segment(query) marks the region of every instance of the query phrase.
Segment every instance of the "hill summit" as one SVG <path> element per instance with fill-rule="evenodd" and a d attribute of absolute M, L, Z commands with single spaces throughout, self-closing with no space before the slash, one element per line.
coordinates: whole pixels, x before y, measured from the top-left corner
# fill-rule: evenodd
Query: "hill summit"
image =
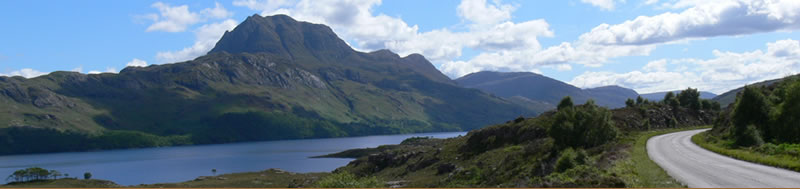
<path fill-rule="evenodd" d="M 47 152 L 231 142 L 420 132 L 468 130 L 512 119 L 521 115 L 533 115 L 537 112 L 477 90 L 459 87 L 421 55 L 413 54 L 403 57 L 385 49 L 367 53 L 353 50 L 327 26 L 297 21 L 285 15 L 267 16 L 252 15 L 233 30 L 226 33 L 208 54 L 189 61 L 178 63 L 125 68 L 118 74 L 83 74 L 72 72 L 57 72 L 32 79 L 0 77 L 0 105 L 13 108 L 0 112 L 0 136 L 10 136 L 2 145 L 22 147 L 0 152 L 0 154 Z"/>

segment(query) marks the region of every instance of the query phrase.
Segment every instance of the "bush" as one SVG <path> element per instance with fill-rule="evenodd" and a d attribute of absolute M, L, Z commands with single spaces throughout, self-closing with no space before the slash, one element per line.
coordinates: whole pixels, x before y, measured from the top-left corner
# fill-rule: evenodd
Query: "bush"
<path fill-rule="evenodd" d="M 566 96 L 560 101 L 557 107 L 557 110 L 561 110 L 565 108 L 568 108 L 573 106 L 573 103 L 570 96 Z"/>
<path fill-rule="evenodd" d="M 561 152 L 561 156 L 557 159 L 555 167 L 555 172 L 563 172 L 570 169 L 580 165 L 585 165 L 587 161 L 587 156 L 584 150 L 580 149 L 576 151 L 571 148 L 567 148 Z"/>
<path fill-rule="evenodd" d="M 627 108 L 628 107 L 634 107 L 636 104 L 633 99 L 628 98 L 625 102 Z"/>
<path fill-rule="evenodd" d="M 316 186 L 322 188 L 377 188 L 386 187 L 375 177 L 362 177 L 360 178 L 348 172 L 342 172 L 338 173 L 335 173 L 325 177 L 316 183 Z"/>
<path fill-rule="evenodd" d="M 742 93 L 741 97 L 737 99 L 736 105 L 732 115 L 733 128 L 731 133 L 736 145 L 745 146 L 753 145 L 757 143 L 757 139 L 761 139 L 760 132 L 757 130 L 762 130 L 766 136 L 773 136 L 773 132 L 766 128 L 769 119 L 770 109 L 770 104 L 758 88 L 747 86 Z"/>
<path fill-rule="evenodd" d="M 800 134 L 800 112 L 800 82 L 797 82 L 790 86 L 785 95 L 785 99 L 779 107 L 779 110 L 775 119 L 775 123 L 769 124 L 776 128 L 771 129 L 775 133 L 764 133 L 774 137 L 778 142 L 793 143 L 800 143 L 800 137 L 796 137 Z"/>
<path fill-rule="evenodd" d="M 607 109 L 596 106 L 590 100 L 584 105 L 569 109 L 560 110 L 556 113 L 554 123 L 550 127 L 547 134 L 554 139 L 556 145 L 562 148 L 571 147 L 575 148 L 580 147 L 588 148 L 604 144 L 609 141 L 616 139 L 619 132 L 611 120 L 611 112 Z"/>

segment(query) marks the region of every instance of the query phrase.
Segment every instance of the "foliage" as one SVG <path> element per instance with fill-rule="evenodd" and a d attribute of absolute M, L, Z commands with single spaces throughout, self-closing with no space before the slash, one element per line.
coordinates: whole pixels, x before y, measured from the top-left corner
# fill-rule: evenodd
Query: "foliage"
<path fill-rule="evenodd" d="M 598 107 L 590 101 L 587 104 L 571 108 L 565 108 L 556 112 L 553 125 L 548 130 L 549 136 L 555 139 L 555 144 L 563 148 L 570 147 L 576 148 L 581 147 L 589 148 L 600 145 L 615 139 L 619 133 L 618 129 L 614 125 L 611 119 L 611 112 L 604 108 Z"/>
<path fill-rule="evenodd" d="M 24 182 L 41 180 L 50 179 L 50 178 L 55 179 L 59 179 L 57 178 L 63 175 L 59 171 L 53 170 L 49 170 L 38 167 L 30 167 L 32 168 L 21 169 L 14 172 L 8 176 L 6 180 L 12 180 L 15 182 Z"/>
<path fill-rule="evenodd" d="M 629 98 L 625 101 L 626 107 L 634 107 L 636 104 L 636 102 L 632 99 Z"/>
<path fill-rule="evenodd" d="M 90 172 L 85 172 L 83 175 L 84 179 L 89 180 L 87 179 L 91 179 L 92 175 Z"/>
<path fill-rule="evenodd" d="M 727 141 L 717 137 L 707 132 L 703 132 L 692 137 L 692 141 L 702 147 L 711 151 L 738 159 L 751 162 L 789 169 L 796 171 L 800 171 L 800 155 L 796 153 L 800 150 L 800 145 L 794 144 L 784 144 L 776 145 L 769 143 L 767 143 L 759 147 L 741 148 L 732 148 L 730 145 L 726 144 Z"/>
<path fill-rule="evenodd" d="M 559 103 L 557 107 L 558 111 L 559 110 L 566 108 L 569 108 L 573 106 L 573 102 L 570 96 L 565 96 Z"/>
<path fill-rule="evenodd" d="M 776 141 L 790 143 L 800 143 L 800 126 L 800 82 L 796 82 L 790 86 L 789 86 L 785 93 L 785 100 L 777 107 L 779 108 L 778 113 L 775 114 L 774 123 L 770 124 L 775 128 L 769 130 L 775 131 L 772 133 Z"/>
<path fill-rule="evenodd" d="M 735 144 L 741 146 L 750 146 L 758 144 L 757 142 L 761 137 L 758 130 L 764 130 L 766 135 L 770 137 L 773 133 L 766 128 L 769 120 L 770 106 L 769 102 L 757 88 L 751 87 L 745 87 L 741 97 L 736 102 L 732 115 L 733 128 L 731 134 L 735 141 Z"/>
<path fill-rule="evenodd" d="M 571 148 L 568 148 L 561 151 L 561 156 L 557 159 L 555 167 L 555 172 L 563 172 L 569 169 L 573 168 L 577 166 L 586 164 L 587 158 L 586 152 L 582 148 L 576 151 Z"/>
<path fill-rule="evenodd" d="M 688 89 L 681 91 L 678 95 L 677 93 L 677 98 L 679 101 L 681 106 L 689 108 L 693 110 L 700 110 L 701 108 L 700 94 L 697 89 L 690 88 L 686 88 Z"/>
<path fill-rule="evenodd" d="M 335 173 L 323 178 L 315 184 L 316 186 L 322 188 L 378 188 L 385 187 L 384 184 L 375 177 L 358 177 L 355 175 L 348 172 L 338 172 L 340 173 Z"/>

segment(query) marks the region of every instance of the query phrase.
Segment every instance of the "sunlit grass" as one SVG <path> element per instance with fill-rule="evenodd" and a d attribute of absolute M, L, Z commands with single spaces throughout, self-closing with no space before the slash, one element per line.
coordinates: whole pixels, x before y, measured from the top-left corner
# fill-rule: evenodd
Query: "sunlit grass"
<path fill-rule="evenodd" d="M 791 156 L 783 154 L 767 154 L 758 152 L 753 149 L 754 148 L 736 149 L 725 146 L 720 139 L 713 142 L 709 140 L 711 136 L 706 132 L 705 132 L 692 136 L 692 141 L 696 144 L 708 150 L 741 160 L 783 168 L 796 171 L 800 171 L 800 159 L 795 156 Z"/>

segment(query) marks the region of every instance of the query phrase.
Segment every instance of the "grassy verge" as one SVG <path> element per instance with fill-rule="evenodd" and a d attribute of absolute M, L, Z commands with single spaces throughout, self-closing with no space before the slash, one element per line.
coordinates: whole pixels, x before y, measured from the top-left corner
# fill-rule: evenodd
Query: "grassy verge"
<path fill-rule="evenodd" d="M 708 150 L 737 159 L 771 166 L 783 168 L 796 171 L 800 171 L 800 160 L 796 157 L 785 155 L 776 155 L 760 153 L 752 150 L 753 149 L 732 149 L 725 146 L 721 140 L 708 140 L 714 136 L 709 136 L 708 131 L 692 136 L 692 141 L 696 144 Z"/>
<path fill-rule="evenodd" d="M 628 139 L 626 141 L 634 146 L 630 150 L 630 154 L 629 158 L 622 160 L 615 165 L 615 172 L 620 173 L 623 178 L 630 187 L 639 188 L 643 187 L 652 188 L 680 188 L 685 187 L 666 173 L 662 168 L 650 159 L 646 149 L 646 144 L 648 139 L 655 136 L 674 132 L 697 129 L 709 128 L 711 126 L 699 126 L 697 127 L 693 127 L 674 129 L 668 129 L 651 131 L 637 132 L 630 134 Z"/>

